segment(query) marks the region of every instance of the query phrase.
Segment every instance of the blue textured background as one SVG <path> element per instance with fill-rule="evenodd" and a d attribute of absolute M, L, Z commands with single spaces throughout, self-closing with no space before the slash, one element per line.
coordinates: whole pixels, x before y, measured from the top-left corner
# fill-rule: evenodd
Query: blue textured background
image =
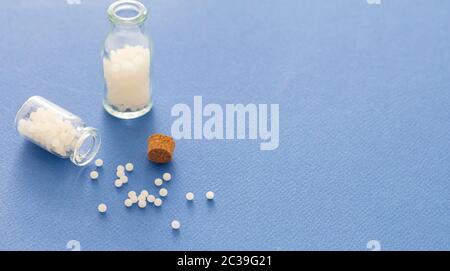
<path fill-rule="evenodd" d="M 148 26 L 154 42 L 154 108 L 146 117 L 132 121 L 120 121 L 107 115 L 101 105 L 103 95 L 100 50 L 109 27 L 105 11 L 110 1 L 84 0 L 78 5 L 68 5 L 65 0 L 3 1 L 0 11 L 0 105 L 0 249 L 40 249 L 63 250 L 70 239 L 80 240 L 82 250 L 106 249 L 167 250 L 201 249 L 278 250 L 365 250 L 369 239 L 379 240 L 383 250 L 415 249 L 450 250 L 450 1 L 382 0 L 382 5 L 368 5 L 365 0 L 295 0 L 289 1 L 245 0 L 164 0 L 144 1 L 149 10 Z M 161 167 L 150 164 L 145 155 L 147 136 L 154 132 L 170 133 L 172 106 L 178 103 L 192 104 L 194 95 L 202 95 L 205 103 L 280 103 L 280 145 L 278 150 L 261 152 L 257 141 L 178 141 L 174 163 Z M 38 148 L 17 135 L 13 123 L 15 112 L 28 97 L 37 93 L 79 115 L 89 124 L 101 130 L 103 143 L 99 156 L 105 160 L 100 179 L 94 183 L 87 177 L 92 166 L 81 169 Z M 128 190 L 147 188 L 156 193 L 152 180 L 167 170 L 171 171 L 175 179 L 168 185 L 169 195 L 162 208 L 126 209 L 122 202 Z M 115 165 L 133 160 L 136 167 L 126 188 L 119 190 L 113 186 Z M 184 193 L 193 190 L 198 198 L 191 207 L 186 204 Z M 202 194 L 209 189 L 217 192 L 214 204 L 208 204 Z M 97 204 L 103 201 L 109 205 L 109 212 L 104 217 L 96 211 Z M 177 234 L 168 225 L 173 218 L 179 218 L 183 227 Z"/>

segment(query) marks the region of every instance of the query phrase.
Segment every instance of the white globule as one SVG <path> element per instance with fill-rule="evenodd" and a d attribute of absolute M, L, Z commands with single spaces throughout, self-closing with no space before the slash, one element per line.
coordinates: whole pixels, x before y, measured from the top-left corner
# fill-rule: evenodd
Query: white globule
<path fill-rule="evenodd" d="M 19 133 L 31 139 L 46 148 L 46 149 L 64 157 L 68 155 L 73 149 L 74 141 L 77 137 L 77 128 L 68 120 L 66 120 L 56 112 L 50 109 L 40 107 L 29 115 L 29 118 L 24 118 L 19 120 L 17 128 Z"/>
<path fill-rule="evenodd" d="M 149 195 L 147 196 L 147 200 L 149 203 L 153 203 L 155 201 L 156 197 L 153 195 Z"/>
<path fill-rule="evenodd" d="M 114 185 L 118 188 L 122 187 L 123 183 L 121 179 L 116 179 L 114 183 Z"/>
<path fill-rule="evenodd" d="M 129 199 L 125 199 L 124 204 L 126 207 L 131 207 L 133 204 L 132 200 L 128 198 Z"/>
<path fill-rule="evenodd" d="M 126 171 L 128 171 L 129 172 L 134 170 L 134 165 L 131 163 L 127 163 L 125 166 Z"/>
<path fill-rule="evenodd" d="M 103 203 L 102 203 L 98 205 L 98 208 L 97 208 L 100 213 L 105 213 L 107 210 L 107 205 Z"/>
<path fill-rule="evenodd" d="M 128 110 L 135 111 L 140 110 L 148 106 L 150 102 L 150 50 L 141 46 L 132 46 L 126 45 L 125 47 L 111 51 L 109 60 L 106 56 L 103 60 L 104 75 L 107 86 L 107 100 L 109 104 L 115 107 L 119 111 L 124 112 Z"/>
<path fill-rule="evenodd" d="M 116 176 L 119 178 L 123 178 L 121 177 L 125 176 L 125 172 L 123 171 L 117 170 L 116 172 Z"/>
<path fill-rule="evenodd" d="M 166 197 L 168 194 L 168 190 L 165 188 L 161 188 L 159 191 L 159 195 L 162 197 Z"/>
<path fill-rule="evenodd" d="M 194 198 L 194 193 L 190 192 L 189 191 L 186 195 L 186 199 L 189 201 L 192 201 Z"/>
<path fill-rule="evenodd" d="M 181 227 L 181 223 L 177 220 L 173 220 L 171 223 L 171 225 L 172 229 L 177 230 Z"/>
<path fill-rule="evenodd" d="M 95 162 L 95 166 L 98 167 L 102 167 L 103 165 L 103 160 L 101 159 L 96 159 Z"/>
<path fill-rule="evenodd" d="M 162 205 L 162 200 L 160 198 L 156 198 L 153 203 L 154 203 L 155 206 L 158 207 Z"/>
<path fill-rule="evenodd" d="M 162 177 L 164 181 L 170 181 L 172 176 L 171 175 L 170 173 L 164 173 Z"/>
<path fill-rule="evenodd" d="M 214 199 L 215 194 L 213 193 L 215 192 L 209 191 L 207 193 L 206 191 L 206 195 L 205 193 L 207 199 L 210 200 Z"/>
<path fill-rule="evenodd" d="M 132 202 L 133 203 L 137 203 L 138 202 L 138 198 L 135 194 L 134 196 L 131 196 L 130 199 Z"/>
<path fill-rule="evenodd" d="M 138 201 L 143 201 L 147 199 L 147 195 L 141 194 L 137 197 L 138 199 Z"/>
<path fill-rule="evenodd" d="M 160 178 L 156 178 L 154 181 L 155 186 L 161 186 L 163 182 L 164 181 Z"/>
<path fill-rule="evenodd" d="M 124 175 L 121 175 L 119 178 L 122 182 L 124 184 L 128 183 L 128 177 Z"/>
<path fill-rule="evenodd" d="M 144 200 L 139 200 L 138 202 L 138 206 L 141 208 L 145 208 L 147 206 L 147 202 L 144 198 Z"/>
<path fill-rule="evenodd" d="M 99 176 L 99 173 L 98 172 L 94 170 L 95 171 L 91 171 L 90 173 L 90 177 L 92 180 L 96 180 Z"/>

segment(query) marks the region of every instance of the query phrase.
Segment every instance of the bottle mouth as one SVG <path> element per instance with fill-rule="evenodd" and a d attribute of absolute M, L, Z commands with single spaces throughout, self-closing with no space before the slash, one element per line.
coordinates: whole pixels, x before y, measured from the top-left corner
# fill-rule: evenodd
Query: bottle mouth
<path fill-rule="evenodd" d="M 101 144 L 101 140 L 97 129 L 91 127 L 87 127 L 82 129 L 80 137 L 76 141 L 74 146 L 74 150 L 70 158 L 73 163 L 78 166 L 83 166 L 91 162 L 95 157 L 99 150 Z"/>
<path fill-rule="evenodd" d="M 110 5 L 107 11 L 109 20 L 115 24 L 130 25 L 138 24 L 144 22 L 146 18 L 147 14 L 147 10 L 145 6 L 140 2 L 132 0 L 123 0 L 121 1 L 116 1 Z"/>

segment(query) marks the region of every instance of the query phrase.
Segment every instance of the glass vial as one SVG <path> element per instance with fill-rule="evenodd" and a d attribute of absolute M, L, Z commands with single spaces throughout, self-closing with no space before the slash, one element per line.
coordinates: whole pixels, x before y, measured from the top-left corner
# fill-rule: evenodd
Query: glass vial
<path fill-rule="evenodd" d="M 113 116 L 123 119 L 131 119 L 139 117 L 149 112 L 152 106 L 151 89 L 151 76 L 150 78 L 152 53 L 151 46 L 151 41 L 144 29 L 144 22 L 147 16 L 147 11 L 144 5 L 138 1 L 128 0 L 114 2 L 110 5 L 107 12 L 111 25 L 111 29 L 105 41 L 103 53 L 103 69 L 105 84 L 105 95 L 103 103 L 105 110 Z"/>
<path fill-rule="evenodd" d="M 63 158 L 69 158 L 75 165 L 80 166 L 86 165 L 94 158 L 98 151 L 101 143 L 99 133 L 95 128 L 87 127 L 82 119 L 53 103 L 40 96 L 33 96 L 24 103 L 16 114 L 15 122 L 16 128 L 20 135 L 37 145 L 57 156 Z"/>

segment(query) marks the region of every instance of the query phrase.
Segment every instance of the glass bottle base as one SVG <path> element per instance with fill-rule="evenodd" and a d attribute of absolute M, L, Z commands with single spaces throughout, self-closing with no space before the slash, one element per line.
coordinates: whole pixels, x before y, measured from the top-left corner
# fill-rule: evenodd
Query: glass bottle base
<path fill-rule="evenodd" d="M 104 100 L 103 102 L 103 106 L 106 112 L 107 112 L 111 115 L 117 118 L 124 119 L 134 119 L 142 116 L 149 112 L 151 109 L 153 104 L 152 102 L 146 107 L 138 111 L 130 111 L 122 112 L 115 109 Z"/>

